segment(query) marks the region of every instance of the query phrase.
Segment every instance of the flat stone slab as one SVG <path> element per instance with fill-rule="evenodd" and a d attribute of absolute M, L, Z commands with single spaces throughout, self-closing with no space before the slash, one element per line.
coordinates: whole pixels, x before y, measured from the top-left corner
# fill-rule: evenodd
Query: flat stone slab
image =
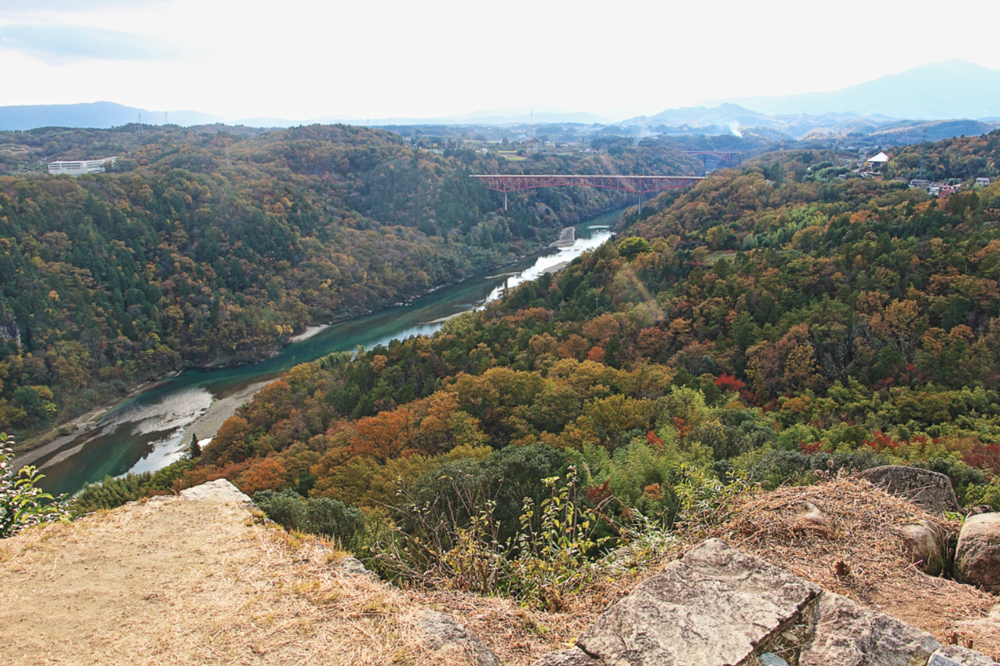
<path fill-rule="evenodd" d="M 988 657 L 972 650 L 955 645 L 949 645 L 938 649 L 932 656 L 927 666 L 997 666 L 996 662 Z"/>
<path fill-rule="evenodd" d="M 799 661 L 800 666 L 924 666 L 940 644 L 931 634 L 863 606 L 835 593 L 825 592 L 813 609 L 814 633 L 813 641 L 803 649 Z"/>
<path fill-rule="evenodd" d="M 181 491 L 180 495 L 188 500 L 207 501 L 222 503 L 230 502 L 245 503 L 251 503 L 251 499 L 226 479 L 220 479 L 205 483 Z"/>
<path fill-rule="evenodd" d="M 804 607 L 821 593 L 820 588 L 760 559 L 733 549 L 720 540 L 713 539 L 702 543 L 679 560 L 668 564 L 662 573 L 640 585 L 627 597 L 616 603 L 580 636 L 576 644 L 595 660 L 618 666 L 632 665 L 683 666 L 730 666 L 743 663 L 755 650 L 797 618 Z"/>
<path fill-rule="evenodd" d="M 959 505 L 950 478 L 944 474 L 914 467 L 889 465 L 868 469 L 860 475 L 875 485 L 882 487 L 890 494 L 905 498 L 929 512 L 942 515 L 946 512 L 959 512 Z"/>

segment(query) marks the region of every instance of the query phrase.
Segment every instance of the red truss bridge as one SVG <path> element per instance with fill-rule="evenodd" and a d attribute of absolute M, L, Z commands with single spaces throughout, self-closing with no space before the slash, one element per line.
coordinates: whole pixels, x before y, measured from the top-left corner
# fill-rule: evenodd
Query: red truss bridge
<path fill-rule="evenodd" d="M 681 151 L 683 154 L 691 156 L 711 156 L 717 158 L 718 160 L 732 163 L 735 160 L 737 164 L 741 163 L 741 152 L 717 151 L 709 151 Z"/>
<path fill-rule="evenodd" d="M 504 204 L 507 209 L 507 193 L 536 188 L 569 186 L 602 188 L 639 194 L 641 207 L 641 195 L 671 189 L 676 189 L 694 187 L 703 177 L 681 176 L 627 176 L 605 175 L 473 175 L 489 189 L 504 193 Z"/>

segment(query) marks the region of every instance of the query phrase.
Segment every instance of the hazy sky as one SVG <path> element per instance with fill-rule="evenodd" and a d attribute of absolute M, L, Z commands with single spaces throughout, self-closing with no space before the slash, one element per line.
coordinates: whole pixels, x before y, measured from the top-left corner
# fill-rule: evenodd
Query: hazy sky
<path fill-rule="evenodd" d="M 624 118 L 717 98 L 753 95 L 778 95 L 836 89 L 931 62 L 959 58 L 1000 70 L 1000 54 L 994 33 L 1000 10 L 998 0 L 968 0 L 957 5 L 914 1 L 881 0 L 719 2 L 578 3 L 526 0 L 501 2 L 372 0 L 368 2 L 167 0 L 0 0 L 0 106 L 108 101 L 155 110 L 196 110 L 232 119 L 268 116 L 290 119 L 452 115 L 484 109 L 553 108 Z"/>

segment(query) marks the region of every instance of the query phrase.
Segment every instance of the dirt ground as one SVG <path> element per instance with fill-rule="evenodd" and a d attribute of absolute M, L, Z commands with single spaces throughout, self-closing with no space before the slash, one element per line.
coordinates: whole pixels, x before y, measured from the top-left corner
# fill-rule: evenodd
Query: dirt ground
<path fill-rule="evenodd" d="M 272 524 L 262 524 L 241 507 L 172 497 L 132 504 L 71 523 L 37 528 L 0 542 L 0 664 L 170 664 L 295 664 L 456 666 L 468 663 L 462 654 L 424 649 L 418 617 L 427 608 L 452 614 L 494 651 L 506 666 L 528 666 L 547 652 L 567 647 L 604 609 L 685 549 L 680 541 L 654 565 L 594 584 L 567 599 L 561 613 L 529 609 L 509 599 L 449 591 L 401 590 L 362 576 L 344 574 L 338 565 L 343 556 L 331 544 L 291 535 Z M 840 478 L 830 483 L 745 496 L 733 506 L 729 518 L 706 533 L 688 534 L 688 546 L 707 536 L 716 536 L 806 578 L 934 633 L 941 642 L 960 641 L 994 657 L 1000 650 L 1000 612 L 990 614 L 997 598 L 953 581 L 925 576 L 911 566 L 892 530 L 900 521 L 927 515 L 865 483 Z M 796 529 L 796 519 L 806 501 L 820 507 L 832 527 L 824 533 Z"/>
<path fill-rule="evenodd" d="M 438 666 L 466 663 L 460 655 L 422 650 L 417 615 L 422 607 L 403 593 L 361 576 L 344 576 L 335 563 L 343 556 L 312 542 L 300 542 L 276 527 L 258 524 L 240 507 L 172 498 L 126 507 L 69 524 L 33 529 L 0 544 L 0 664 L 331 664 L 372 665 L 433 663 Z"/>

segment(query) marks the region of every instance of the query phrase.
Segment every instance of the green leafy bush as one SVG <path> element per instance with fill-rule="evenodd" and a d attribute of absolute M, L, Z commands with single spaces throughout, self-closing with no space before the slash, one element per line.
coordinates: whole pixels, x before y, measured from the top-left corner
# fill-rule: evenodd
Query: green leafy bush
<path fill-rule="evenodd" d="M 356 507 L 348 507 L 339 501 L 328 498 L 310 498 L 306 500 L 293 490 L 287 489 L 282 491 L 265 490 L 254 493 L 254 502 L 267 517 L 289 530 L 298 531 L 321 535 L 336 539 L 342 547 L 352 550 L 357 549 L 365 527 L 365 517 Z"/>
<path fill-rule="evenodd" d="M 55 499 L 49 494 L 44 492 L 36 485 L 42 477 L 31 465 L 16 469 L 13 463 L 14 455 L 10 447 L 14 442 L 14 438 L 0 432 L 0 538 L 10 537 L 27 527 L 44 522 L 53 522 L 66 519 L 69 513 L 62 498 Z"/>
<path fill-rule="evenodd" d="M 994 477 L 988 484 L 976 485 L 974 484 L 969 486 L 963 499 L 966 506 L 985 505 L 989 505 L 996 511 L 1000 511 L 1000 477 Z"/>
<path fill-rule="evenodd" d="M 565 477 L 549 477 L 541 480 L 548 493 L 539 503 L 528 497 L 524 498 L 521 513 L 512 529 L 504 530 L 497 517 L 498 507 L 496 500 L 486 494 L 486 485 L 461 483 L 458 477 L 450 477 L 453 498 L 464 508 L 473 507 L 464 523 L 453 522 L 443 506 L 409 504 L 394 533 L 371 546 L 375 556 L 367 563 L 387 578 L 488 594 L 503 594 L 551 611 L 564 608 L 566 594 L 577 591 L 616 563 L 601 557 L 609 541 L 618 546 L 639 537 L 643 530 L 612 524 L 614 536 L 597 536 L 599 526 L 612 523 L 606 505 L 612 498 L 596 507 L 588 507 L 581 496 L 575 468 L 569 467 Z M 501 537 L 507 531 L 513 532 L 510 538 Z"/>
<path fill-rule="evenodd" d="M 306 517 L 306 508 L 304 499 L 293 490 L 287 489 L 280 491 L 265 490 L 255 493 L 253 501 L 267 517 L 290 531 L 305 531 Z"/>

